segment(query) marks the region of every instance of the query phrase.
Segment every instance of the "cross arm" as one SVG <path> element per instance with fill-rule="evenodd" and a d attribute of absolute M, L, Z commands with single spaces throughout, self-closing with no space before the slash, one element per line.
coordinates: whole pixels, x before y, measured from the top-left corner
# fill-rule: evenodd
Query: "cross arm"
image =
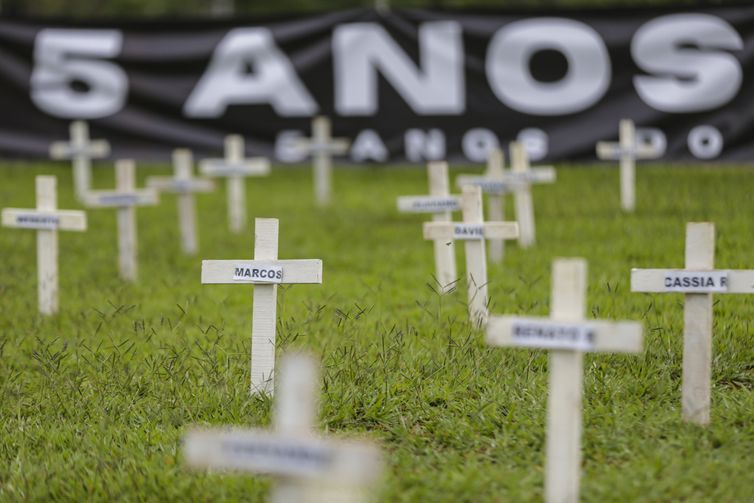
<path fill-rule="evenodd" d="M 186 462 L 192 467 L 237 470 L 281 476 L 317 479 L 348 485 L 358 485 L 371 483 L 379 479 L 382 469 L 381 453 L 375 445 L 365 442 L 323 439 L 311 436 L 299 437 L 253 430 L 236 429 L 221 430 L 197 429 L 188 432 L 184 438 L 183 449 Z"/>
<path fill-rule="evenodd" d="M 480 187 L 484 193 L 499 194 L 503 194 L 509 191 L 513 188 L 511 183 L 500 178 L 496 178 L 484 176 L 470 175 L 458 175 L 456 178 L 456 185 L 460 188 L 471 185 Z"/>
<path fill-rule="evenodd" d="M 514 171 L 506 172 L 503 179 L 508 180 L 512 183 L 553 183 L 556 179 L 556 171 L 554 167 L 550 166 L 539 166 L 541 167 L 531 168 L 527 170 L 518 172 Z"/>
<path fill-rule="evenodd" d="M 92 207 L 119 207 L 155 205 L 159 203 L 159 196 L 157 191 L 152 189 L 143 189 L 126 192 L 102 190 L 103 191 L 90 191 L 84 194 L 82 199 L 85 205 Z"/>
<path fill-rule="evenodd" d="M 148 177 L 146 181 L 147 187 L 155 189 L 159 191 L 177 193 L 200 192 L 208 192 L 214 190 L 214 183 L 212 180 L 199 178 L 184 179 L 169 177 Z"/>
<path fill-rule="evenodd" d="M 69 210 L 41 211 L 34 209 L 6 208 L 2 210 L 1 220 L 3 226 L 7 227 L 37 229 L 56 229 L 70 231 L 85 231 L 87 228 L 86 212 L 77 210 Z"/>
<path fill-rule="evenodd" d="M 638 292 L 647 292 L 664 293 L 668 292 L 689 293 L 729 293 L 750 294 L 754 293 L 754 270 L 715 270 L 711 271 L 683 269 L 635 269 L 631 269 L 631 291 Z"/>
<path fill-rule="evenodd" d="M 461 209 L 459 196 L 402 196 L 397 199 L 397 207 L 400 212 L 421 213 L 439 213 L 447 211 L 457 211 Z"/>
<path fill-rule="evenodd" d="M 201 173 L 208 176 L 215 176 L 219 177 L 226 176 L 264 176 L 270 173 L 270 163 L 268 159 L 263 157 L 254 157 L 242 161 L 238 163 L 230 163 L 223 159 L 205 159 L 199 162 L 199 168 Z"/>
<path fill-rule="evenodd" d="M 598 159 L 607 160 L 616 160 L 626 154 L 635 156 L 638 159 L 646 159 L 657 158 L 662 154 L 661 151 L 653 147 L 653 146 L 642 143 L 636 145 L 627 151 L 623 149 L 619 143 L 613 142 L 598 142 L 596 145 L 596 151 Z"/>
<path fill-rule="evenodd" d="M 93 158 L 107 157 L 110 153 L 110 144 L 105 140 L 96 140 L 82 146 L 73 145 L 70 143 L 61 141 L 52 143 L 49 152 L 51 158 L 56 159 L 69 159 L 81 155 L 86 155 Z"/>
<path fill-rule="evenodd" d="M 303 138 L 297 138 L 292 143 L 293 147 L 310 155 L 320 153 L 326 153 L 334 155 L 339 155 L 346 154 L 350 145 L 350 141 L 344 138 L 331 138 L 326 143 L 322 143 L 319 139 Z"/>
<path fill-rule="evenodd" d="M 512 316 L 492 316 L 489 320 L 486 333 L 487 344 L 497 346 L 526 347 L 573 350 L 593 352 L 639 352 L 642 348 L 643 329 L 640 322 L 626 321 L 617 321 L 587 320 L 579 322 L 566 321 L 562 322 L 548 318 L 528 318 Z"/>
<path fill-rule="evenodd" d="M 445 239 L 517 239 L 519 232 L 518 222 L 489 222 L 476 224 L 472 224 L 460 222 L 425 222 L 423 225 L 423 231 L 424 239 L 428 240 Z"/>
<path fill-rule="evenodd" d="M 322 284 L 322 261 L 318 259 L 296 259 L 292 260 L 202 260 L 201 284 L 236 284 L 240 283 L 253 284 L 268 284 L 272 283 L 293 284 Z M 275 277 L 279 270 L 281 277 Z"/>

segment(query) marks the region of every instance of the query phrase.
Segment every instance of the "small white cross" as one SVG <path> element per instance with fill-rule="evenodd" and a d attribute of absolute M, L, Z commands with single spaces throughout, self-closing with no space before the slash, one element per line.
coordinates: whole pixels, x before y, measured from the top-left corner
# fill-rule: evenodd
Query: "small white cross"
<path fill-rule="evenodd" d="M 74 121 L 70 126 L 70 142 L 53 142 L 50 147 L 50 156 L 54 159 L 71 159 L 73 166 L 73 177 L 75 193 L 79 199 L 91 189 L 91 160 L 108 156 L 110 152 L 110 144 L 104 140 L 90 140 L 88 126 L 85 121 Z"/>
<path fill-rule="evenodd" d="M 449 195 L 448 166 L 446 162 L 430 162 L 427 166 L 429 185 L 429 196 L 400 196 L 397 201 L 398 211 L 408 213 L 431 213 L 434 222 L 448 222 L 452 221 L 451 211 L 461 210 L 460 197 L 456 195 Z M 448 291 L 458 279 L 456 267 L 454 242 L 444 239 L 433 239 L 434 249 L 436 279 L 442 291 Z"/>
<path fill-rule="evenodd" d="M 487 328 L 487 343 L 494 346 L 541 348 L 550 350 L 545 489 L 547 503 L 578 503 L 581 454 L 583 375 L 583 352 L 640 352 L 642 347 L 642 323 L 628 321 L 616 322 L 584 319 L 586 308 L 587 265 L 584 259 L 560 259 L 553 262 L 551 318 L 535 318 L 512 316 L 491 316 Z"/>
<path fill-rule="evenodd" d="M 651 159 L 659 157 L 663 153 L 653 146 L 643 143 L 637 143 L 634 122 L 628 119 L 622 119 L 619 125 L 619 143 L 598 142 L 596 146 L 597 157 L 602 160 L 620 160 L 620 184 L 621 206 L 624 211 L 633 211 L 635 207 L 635 161 L 642 159 Z"/>
<path fill-rule="evenodd" d="M 518 224 L 514 222 L 485 222 L 483 217 L 481 188 L 474 186 L 463 187 L 461 202 L 463 218 L 463 222 L 425 222 L 423 227 L 424 239 L 465 240 L 465 244 L 469 313 L 471 322 L 476 326 L 482 326 L 487 322 L 488 308 L 487 267 L 486 261 L 485 239 L 515 239 L 518 235 Z"/>
<path fill-rule="evenodd" d="M 38 305 L 39 312 L 44 315 L 51 315 L 57 313 L 59 308 L 58 291 L 58 230 L 73 231 L 85 231 L 87 227 L 86 213 L 82 211 L 57 209 L 56 176 L 36 176 L 36 209 L 28 209 L 6 208 L 2 210 L 2 225 L 6 227 L 33 229 L 37 230 Z"/>
<path fill-rule="evenodd" d="M 136 216 L 136 207 L 155 205 L 159 203 L 159 197 L 157 191 L 153 189 L 137 189 L 135 179 L 135 164 L 133 160 L 118 160 L 115 165 L 116 175 L 116 189 L 109 191 L 102 190 L 90 191 L 83 195 L 83 204 L 93 208 L 116 208 L 117 214 L 119 261 L 119 271 L 121 278 L 130 281 L 136 281 L 138 274 L 137 258 L 138 252 Z"/>
<path fill-rule="evenodd" d="M 322 261 L 318 259 L 278 260 L 278 219 L 256 218 L 255 226 L 254 260 L 202 260 L 201 284 L 254 284 L 251 359 L 251 394 L 273 394 L 273 374 L 275 361 L 276 313 L 277 284 L 322 284 Z"/>
<path fill-rule="evenodd" d="M 227 181 L 227 194 L 229 226 L 230 231 L 234 233 L 240 233 L 246 225 L 246 195 L 244 177 L 265 176 L 269 174 L 270 170 L 269 160 L 262 157 L 244 158 L 244 139 L 239 135 L 228 135 L 225 139 L 225 159 L 207 159 L 200 161 L 200 171 L 203 175 L 213 177 L 225 177 Z"/>
<path fill-rule="evenodd" d="M 179 224 L 183 251 L 190 255 L 196 254 L 198 247 L 198 240 L 196 226 L 196 211 L 193 193 L 200 192 L 209 192 L 214 190 L 214 181 L 206 179 L 193 177 L 193 163 L 191 150 L 186 149 L 175 149 L 172 156 L 174 169 L 174 177 L 148 177 L 146 181 L 147 187 L 155 189 L 161 192 L 177 193 Z"/>
<path fill-rule="evenodd" d="M 684 293 L 684 340 L 682 384 L 682 414 L 685 421 L 706 425 L 710 423 L 712 330 L 713 318 L 712 293 L 727 293 L 754 294 L 754 270 L 714 270 L 715 231 L 713 222 L 687 223 L 685 251 L 685 269 L 631 269 L 631 290 L 635 292 Z"/>
<path fill-rule="evenodd" d="M 319 503 L 337 501 L 356 503 L 371 501 L 369 490 L 379 481 L 383 467 L 382 457 L 378 446 L 364 441 L 330 440 L 317 436 L 314 427 L 317 416 L 319 379 L 316 365 L 313 358 L 298 354 L 289 354 L 281 359 L 272 431 L 240 429 L 195 429 L 185 434 L 183 450 L 185 461 L 190 467 L 244 471 L 274 476 L 276 481 L 267 500 L 274 503 Z"/>
<path fill-rule="evenodd" d="M 299 138 L 294 145 L 301 151 L 313 157 L 314 169 L 314 184 L 315 198 L 317 205 L 324 206 L 330 203 L 332 191 L 332 156 L 347 154 L 350 143 L 347 139 L 331 137 L 331 121 L 326 117 L 321 116 L 313 118 L 312 125 L 312 138 Z"/>

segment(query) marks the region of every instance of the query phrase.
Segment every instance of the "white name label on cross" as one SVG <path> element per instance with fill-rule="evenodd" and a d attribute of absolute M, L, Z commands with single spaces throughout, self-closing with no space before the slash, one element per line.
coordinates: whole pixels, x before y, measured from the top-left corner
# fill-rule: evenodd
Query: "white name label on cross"
<path fill-rule="evenodd" d="M 518 224 L 514 222 L 484 222 L 482 207 L 482 193 L 479 187 L 467 186 L 463 188 L 461 203 L 463 215 L 463 222 L 425 222 L 423 227 L 424 239 L 442 240 L 465 239 L 469 312 L 471 322 L 478 326 L 483 326 L 487 322 L 488 310 L 487 266 L 486 262 L 485 239 L 515 239 L 518 235 Z"/>
<path fill-rule="evenodd" d="M 35 181 L 36 185 L 36 210 L 30 209 L 4 208 L 1 214 L 2 225 L 6 227 L 37 230 L 38 305 L 39 312 L 44 315 L 49 315 L 57 313 L 59 304 L 58 285 L 58 242 L 57 231 L 85 231 L 87 227 L 86 215 L 83 211 L 69 210 L 57 210 L 56 176 L 37 176 Z"/>
<path fill-rule="evenodd" d="M 329 118 L 320 116 L 313 119 L 312 124 L 312 138 L 300 138 L 295 143 L 297 149 L 313 157 L 314 169 L 314 181 L 315 201 L 320 207 L 330 203 L 332 191 L 332 155 L 346 155 L 351 142 L 343 138 L 331 138 L 331 124 Z"/>
<path fill-rule="evenodd" d="M 713 306 L 712 293 L 754 294 L 754 270 L 714 270 L 715 231 L 713 222 L 687 223 L 685 251 L 686 269 L 631 269 L 631 290 L 635 292 L 680 292 L 685 294 L 684 313 L 684 338 L 682 400 L 682 414 L 684 420 L 702 425 L 709 424 L 710 420 Z"/>
<path fill-rule="evenodd" d="M 136 216 L 135 207 L 155 205 L 159 203 L 159 195 L 155 189 L 136 189 L 135 164 L 133 160 L 118 160 L 115 165 L 116 175 L 116 191 L 90 191 L 83 195 L 83 201 L 87 206 L 95 208 L 116 208 L 117 212 L 118 243 L 119 257 L 119 271 L 121 278 L 130 281 L 136 281 L 138 274 L 138 246 Z"/>
<path fill-rule="evenodd" d="M 460 197 L 449 194 L 448 166 L 446 162 L 436 161 L 427 164 L 427 172 L 429 184 L 429 196 L 402 196 L 398 198 L 397 203 L 399 212 L 416 213 L 432 213 L 432 221 L 437 222 L 450 222 L 452 218 L 451 212 L 461 210 Z M 451 290 L 458 279 L 455 258 L 455 247 L 452 240 L 438 238 L 433 240 L 435 267 L 435 279 L 439 286 L 440 291 L 445 292 Z"/>
<path fill-rule="evenodd" d="M 551 315 L 549 319 L 512 316 L 490 316 L 486 336 L 488 344 L 495 346 L 529 347 L 551 349 L 549 368 L 549 395 L 548 399 L 545 492 L 547 503 L 576 503 L 579 499 L 581 451 L 583 377 L 583 351 L 618 352 L 640 352 L 642 347 L 642 328 L 639 322 L 612 322 L 596 320 L 583 320 L 586 309 L 586 261 L 579 259 L 560 259 L 553 262 Z"/>
<path fill-rule="evenodd" d="M 322 284 L 322 260 L 316 259 L 278 260 L 278 219 L 256 218 L 255 226 L 254 260 L 202 260 L 201 280 L 202 284 L 236 284 L 243 283 L 254 284 L 251 359 L 251 394 L 273 393 L 273 376 L 275 358 L 276 312 L 277 284 Z"/>
<path fill-rule="evenodd" d="M 85 121 L 74 121 L 70 126 L 70 142 L 53 142 L 50 147 L 50 157 L 54 159 L 71 159 L 73 166 L 73 175 L 75 194 L 80 198 L 91 189 L 91 159 L 108 157 L 110 150 L 110 144 L 104 140 L 90 140 L 88 126 Z"/>
<path fill-rule="evenodd" d="M 187 149 L 175 149 L 172 156 L 174 171 L 174 177 L 149 177 L 146 182 L 147 186 L 162 192 L 177 193 L 178 213 L 182 247 L 184 252 L 191 255 L 195 254 L 198 249 L 198 239 L 195 202 L 193 193 L 200 192 L 209 192 L 214 190 L 214 182 L 211 180 L 193 177 L 193 159 L 191 151 Z"/>
<path fill-rule="evenodd" d="M 643 143 L 637 143 L 634 122 L 628 119 L 622 119 L 619 125 L 619 143 L 598 142 L 596 146 L 597 157 L 602 160 L 620 160 L 620 184 L 621 206 L 624 211 L 633 211 L 635 207 L 635 161 L 639 159 L 649 159 L 661 157 L 662 152 L 651 145 Z"/>
<path fill-rule="evenodd" d="M 317 413 L 317 393 L 320 383 L 316 366 L 312 358 L 291 353 L 280 359 L 279 391 L 276 396 L 273 420 L 273 431 L 232 429 L 216 430 L 191 430 L 184 438 L 184 459 L 193 468 L 229 469 L 275 476 L 277 480 L 268 501 L 296 503 L 331 501 L 347 501 L 353 503 L 370 500 L 368 491 L 380 478 L 383 464 L 380 451 L 375 445 L 367 442 L 323 439 L 315 435 L 314 426 Z"/>
<path fill-rule="evenodd" d="M 225 159 L 207 159 L 200 161 L 200 171 L 203 175 L 213 177 L 226 177 L 229 227 L 232 233 L 240 233 L 246 225 L 246 195 L 244 177 L 265 176 L 270 173 L 270 165 L 268 160 L 262 157 L 250 158 L 245 158 L 244 139 L 238 135 L 228 135 L 225 139 Z"/>

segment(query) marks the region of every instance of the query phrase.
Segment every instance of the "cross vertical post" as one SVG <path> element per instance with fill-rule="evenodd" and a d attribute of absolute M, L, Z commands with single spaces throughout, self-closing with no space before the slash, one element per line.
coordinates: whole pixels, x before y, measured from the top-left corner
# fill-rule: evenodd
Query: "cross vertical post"
<path fill-rule="evenodd" d="M 524 183 L 517 183 L 513 185 L 514 197 L 514 203 L 516 210 L 516 218 L 520 227 L 520 231 L 518 240 L 519 244 L 522 248 L 530 248 L 535 242 L 535 224 L 533 204 L 530 186 L 528 181 Z M 530 170 L 529 167 L 528 155 L 522 143 L 518 142 L 511 142 L 510 147 L 511 163 L 511 167 L 513 174 L 521 176 L 523 182 L 526 178 Z"/>
<path fill-rule="evenodd" d="M 682 414 L 684 420 L 700 424 L 708 424 L 710 420 L 711 384 L 712 320 L 713 314 L 712 293 L 686 293 L 684 305 L 684 324 L 685 330 L 683 356 L 682 387 Z M 685 269 L 708 270 L 714 269 L 714 254 L 715 232 L 714 225 L 710 223 L 689 223 L 687 227 L 685 249 Z"/>
<path fill-rule="evenodd" d="M 504 156 L 502 148 L 495 148 L 489 153 L 487 168 L 485 175 L 487 178 L 503 180 L 504 174 Z M 504 221 L 504 193 L 501 191 L 496 193 L 490 193 L 488 197 L 488 219 L 491 221 Z M 505 241 L 502 239 L 489 239 L 489 248 L 490 260 L 494 263 L 498 264 L 502 262 L 504 254 L 504 247 Z"/>
<path fill-rule="evenodd" d="M 117 209 L 118 242 L 119 258 L 119 269 L 121 277 L 129 281 L 135 281 L 138 275 L 137 258 L 138 251 L 135 214 L 135 206 L 122 206 Z M 118 160 L 115 167 L 116 171 L 116 191 L 126 193 L 135 191 L 135 164 L 133 160 Z"/>
<path fill-rule="evenodd" d="M 634 153 L 636 142 L 635 129 L 633 121 L 624 119 L 619 122 L 619 141 L 621 150 L 620 161 L 620 180 L 621 202 L 622 208 L 626 211 L 633 211 L 635 208 L 635 166 Z"/>
<path fill-rule="evenodd" d="M 341 138 L 332 138 L 331 123 L 327 117 L 319 116 L 312 119 L 312 138 L 300 138 L 295 144 L 301 151 L 313 157 L 315 203 L 321 207 L 330 204 L 332 192 L 332 156 L 345 154 L 350 144 L 348 140 Z"/>
<path fill-rule="evenodd" d="M 96 140 L 90 141 L 88 125 L 85 121 L 75 121 L 70 124 L 70 142 L 54 142 L 50 147 L 50 156 L 54 159 L 71 159 L 73 167 L 73 178 L 76 195 L 80 200 L 91 188 L 91 159 L 106 157 L 110 151 L 110 146 L 108 142 L 103 140 Z"/>
<path fill-rule="evenodd" d="M 433 244 L 435 263 L 435 268 L 437 275 L 437 280 L 442 291 L 447 290 L 458 278 L 457 274 L 455 252 L 455 246 L 453 241 L 439 240 L 434 240 Z M 449 197 L 448 162 L 435 161 L 428 163 L 427 168 L 429 183 L 429 191 L 431 196 L 444 197 Z M 434 222 L 452 222 L 452 215 L 450 209 L 439 213 L 435 213 L 431 216 Z"/>

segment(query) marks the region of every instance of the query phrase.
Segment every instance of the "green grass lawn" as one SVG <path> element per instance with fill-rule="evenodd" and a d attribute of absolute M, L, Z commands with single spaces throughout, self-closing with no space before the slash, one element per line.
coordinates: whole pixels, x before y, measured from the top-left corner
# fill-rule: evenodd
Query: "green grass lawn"
<path fill-rule="evenodd" d="M 35 232 L 0 228 L 0 501 L 261 501 L 270 482 L 258 476 L 191 473 L 181 465 L 181 434 L 193 424 L 267 427 L 271 401 L 248 396 L 252 287 L 247 285 L 200 285 L 200 259 L 253 258 L 253 231 L 235 237 L 227 231 L 224 185 L 215 193 L 198 196 L 200 252 L 195 259 L 180 254 L 175 199 L 165 194 L 159 207 L 138 209 L 140 282 L 127 285 L 118 279 L 114 210 L 90 210 L 87 233 L 60 233 L 61 314 L 45 319 L 36 314 Z M 467 324 L 465 287 L 441 297 L 432 289 L 432 244 L 422 240 L 421 215 L 400 215 L 394 207 L 397 195 L 426 193 L 424 169 L 362 168 L 336 170 L 335 203 L 328 211 L 313 208 L 310 171 L 296 168 L 274 170 L 270 177 L 248 181 L 248 215 L 280 218 L 280 258 L 321 258 L 324 263 L 324 284 L 283 287 L 278 298 L 278 356 L 293 348 L 310 350 L 322 361 L 321 429 L 331 435 L 366 437 L 381 442 L 388 464 L 381 502 L 538 501 L 542 499 L 547 378 L 547 352 L 485 347 L 482 333 Z M 527 251 L 508 244 L 503 265 L 489 265 L 492 314 L 548 314 L 552 258 L 582 256 L 589 261 L 588 317 L 641 320 L 645 327 L 645 350 L 639 355 L 589 354 L 585 359 L 582 500 L 589 502 L 751 501 L 754 478 L 754 299 L 739 295 L 715 296 L 712 424 L 706 429 L 680 422 L 680 398 L 683 316 L 682 295 L 630 293 L 629 272 L 632 267 L 683 267 L 685 222 L 713 220 L 717 227 L 717 267 L 753 268 L 754 170 L 734 167 L 641 167 L 638 172 L 637 212 L 627 216 L 619 210 L 617 169 L 570 167 L 559 168 L 557 184 L 534 188 L 538 244 Z M 35 174 L 58 175 L 60 208 L 75 208 L 69 169 L 48 165 L 19 166 L 1 165 L 0 206 L 33 207 Z M 97 168 L 95 186 L 112 186 L 112 169 Z M 142 178 L 169 168 L 140 169 Z M 459 272 L 466 270 L 459 246 Z"/>

